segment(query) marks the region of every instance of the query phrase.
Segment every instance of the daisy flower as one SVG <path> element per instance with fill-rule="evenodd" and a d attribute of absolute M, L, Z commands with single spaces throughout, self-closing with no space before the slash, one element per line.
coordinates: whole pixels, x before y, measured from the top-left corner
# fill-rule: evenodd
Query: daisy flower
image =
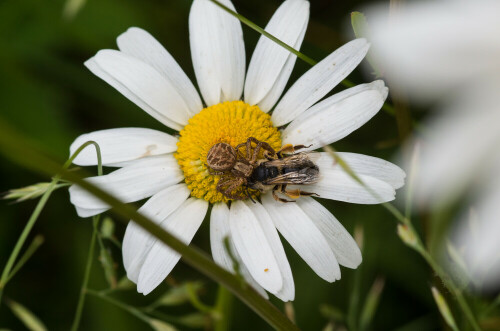
<path fill-rule="evenodd" d="M 422 143 L 420 159 L 417 169 L 419 175 L 416 196 L 422 206 L 441 209 L 466 196 L 478 212 L 473 225 L 468 211 L 458 217 L 452 236 L 463 254 L 470 275 L 483 286 L 493 288 L 500 286 L 500 242 L 497 235 L 500 231 L 499 212 L 500 182 L 498 175 L 500 168 L 500 97 L 500 62 L 500 22 L 498 18 L 500 2 L 493 0 L 459 1 L 440 0 L 436 1 L 409 1 L 388 20 L 386 8 L 376 7 L 366 13 L 370 22 L 370 39 L 373 43 L 374 54 L 391 82 L 396 86 L 404 87 L 418 102 L 440 100 L 436 112 L 427 122 L 425 135 L 417 137 Z"/>
<path fill-rule="evenodd" d="M 370 46 L 364 39 L 354 40 L 344 45 L 308 71 L 280 99 L 297 57 L 264 37 L 260 38 L 245 74 L 246 63 L 242 29 L 239 21 L 208 0 L 194 0 L 189 19 L 191 54 L 197 81 L 204 103 L 193 84 L 168 52 L 146 31 L 132 27 L 117 38 L 118 50 L 101 50 L 85 64 L 91 71 L 167 127 L 179 131 L 176 136 L 144 128 L 121 128 L 94 132 L 78 137 L 70 148 L 72 152 L 85 141 L 94 140 L 101 146 L 103 165 L 119 168 L 107 175 L 87 179 L 128 203 L 151 197 L 139 210 L 185 242 L 190 242 L 207 214 L 210 205 L 210 239 L 213 258 L 221 266 L 232 272 L 232 262 L 222 241 L 228 236 L 233 253 L 241 263 L 241 271 L 246 280 L 265 297 L 268 291 L 284 301 L 294 300 L 294 284 L 291 270 L 278 231 L 320 277 L 330 282 L 340 279 L 340 265 L 355 269 L 361 262 L 361 254 L 353 238 L 327 209 L 313 198 L 303 197 L 292 203 L 276 202 L 270 193 L 262 193 L 257 201 L 231 201 L 215 189 L 220 176 L 210 174 L 206 161 L 208 150 L 217 143 L 224 142 L 234 147 L 252 137 L 267 143 L 277 151 L 285 144 L 312 145 L 308 150 L 317 149 L 341 139 L 361 126 L 377 113 L 389 93 L 382 80 L 357 86 L 320 101 L 360 63 Z M 318 194 L 320 198 L 367 204 L 373 204 L 394 199 L 395 189 L 402 186 L 405 174 L 399 167 L 380 159 L 352 153 L 339 153 L 377 195 L 377 199 L 343 171 L 327 153 L 318 153 L 319 182 L 300 188 Z M 180 255 L 130 221 L 123 242 L 123 260 L 128 277 L 136 283 L 139 293 L 148 294 L 162 282 L 180 259 Z M 266 27 L 266 31 L 298 49 L 303 41 L 309 15 L 309 1 L 287 0 L 277 10 Z M 80 216 L 86 217 L 104 212 L 110 207 L 77 186 L 70 187 L 71 200 Z M 97 159 L 90 149 L 81 153 L 74 161 L 80 165 L 96 165 Z M 230 0 L 223 0 L 223 4 L 234 10 Z"/>

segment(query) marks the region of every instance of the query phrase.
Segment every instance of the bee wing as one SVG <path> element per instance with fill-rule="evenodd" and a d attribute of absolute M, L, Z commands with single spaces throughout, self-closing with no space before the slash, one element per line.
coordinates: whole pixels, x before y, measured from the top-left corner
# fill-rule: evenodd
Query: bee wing
<path fill-rule="evenodd" d="M 273 178 L 271 178 L 263 182 L 266 185 L 292 184 L 311 184 L 316 183 L 319 179 L 319 173 L 317 168 L 304 168 L 300 170 L 279 175 Z"/>
<path fill-rule="evenodd" d="M 282 158 L 283 159 L 278 159 L 266 162 L 266 166 L 285 167 L 292 167 L 290 168 L 298 167 L 310 164 L 312 162 L 309 158 L 310 153 L 297 153 L 295 154 L 289 155 Z"/>

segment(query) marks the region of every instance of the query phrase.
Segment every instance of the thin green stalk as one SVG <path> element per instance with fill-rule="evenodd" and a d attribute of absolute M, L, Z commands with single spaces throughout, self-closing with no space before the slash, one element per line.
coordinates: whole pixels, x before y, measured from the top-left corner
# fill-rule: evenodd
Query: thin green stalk
<path fill-rule="evenodd" d="M 429 265 L 441 279 L 445 285 L 455 296 L 460 307 L 474 330 L 478 331 L 480 328 L 476 319 L 464 297 L 462 292 L 447 274 L 437 263 L 426 249 L 420 237 L 412 224 L 411 219 L 406 217 L 393 205 L 390 203 L 386 202 L 381 205 L 388 210 L 397 220 L 407 227 L 409 233 L 413 235 L 415 242 L 409 246 L 419 252 Z M 325 146 L 324 150 L 329 153 L 345 172 L 361 185 L 372 195 L 379 200 L 382 200 L 379 195 L 362 181 L 362 180 L 336 152 L 329 146 Z"/>
<path fill-rule="evenodd" d="M 216 306 L 215 308 L 217 313 L 217 319 L 215 323 L 215 331 L 226 331 L 230 330 L 231 321 L 232 305 L 232 296 L 230 292 L 225 288 L 223 286 L 219 286 L 217 295 Z"/>
<path fill-rule="evenodd" d="M 311 58 L 300 52 L 291 46 L 285 43 L 279 39 L 269 33 L 242 15 L 237 13 L 221 3 L 216 0 L 209 0 L 213 3 L 228 13 L 237 18 L 241 22 L 257 32 L 262 35 L 268 38 L 272 41 L 281 46 L 290 52 L 294 54 L 299 58 L 313 67 L 317 62 Z"/>
<path fill-rule="evenodd" d="M 213 3 L 231 15 L 237 18 L 241 22 L 260 34 L 266 37 L 277 44 L 284 48 L 308 64 L 312 66 L 316 65 L 318 62 L 297 50 L 293 47 L 287 44 L 265 30 L 242 15 L 232 10 L 223 4 L 215 0 L 209 0 Z M 383 110 L 392 115 L 396 114 L 394 107 L 386 103 L 382 107 Z M 355 86 L 356 84 L 347 79 L 345 79 L 340 83 L 348 88 Z"/>
<path fill-rule="evenodd" d="M 98 216 L 93 216 L 93 223 L 94 225 L 91 239 L 88 253 L 84 275 L 77 306 L 74 319 L 72 324 L 71 331 L 77 331 L 79 326 L 84 305 L 87 291 L 87 287 L 90 276 L 92 265 L 97 235 L 96 227 L 99 220 Z"/>
<path fill-rule="evenodd" d="M 0 280 L 0 304 L 2 298 L 3 290 L 9 278 L 13 266 L 26 240 L 38 218 L 46 203 L 60 180 L 60 176 L 55 176 L 47 189 L 40 199 L 35 209 L 30 217 L 13 250 L 2 273 Z M 90 141 L 79 147 L 75 152 L 64 164 L 62 168 L 65 170 L 70 166 L 72 162 L 82 150 L 90 144 L 94 144 L 98 148 L 97 143 Z M 18 153 L 23 150 L 21 148 Z"/>
<path fill-rule="evenodd" d="M 190 302 L 198 311 L 209 314 L 213 314 L 214 312 L 214 308 L 207 305 L 202 302 L 201 301 L 198 296 L 194 287 L 189 283 L 186 284 L 186 288 L 188 295 L 188 297 Z"/>
<path fill-rule="evenodd" d="M 93 226 L 92 235 L 90 243 L 89 248 L 84 276 L 76 310 L 74 319 L 72 325 L 71 330 L 76 331 L 78 330 L 82 314 L 85 301 L 86 293 L 90 276 L 94 254 L 96 240 L 98 235 L 98 226 L 100 218 L 100 214 L 93 217 Z M 96 142 L 94 145 L 96 150 L 98 170 L 98 177 L 103 175 L 102 161 L 102 157 L 99 145 Z"/>
<path fill-rule="evenodd" d="M 136 308 L 123 303 L 102 293 L 101 292 L 90 289 L 86 289 L 86 293 L 97 297 L 102 299 L 107 302 L 112 304 L 128 312 L 148 324 L 150 324 L 150 318 L 146 315 Z"/>
<path fill-rule="evenodd" d="M 0 118 L 0 151 L 5 157 L 27 169 L 50 176 L 56 172 L 63 178 L 78 185 L 112 207 L 112 211 L 124 225 L 132 220 L 163 243 L 182 255 L 182 260 L 208 277 L 221 284 L 231 291 L 275 329 L 286 330 L 299 330 L 296 326 L 281 312 L 267 300 L 263 298 L 249 286 L 245 286 L 239 279 L 213 262 L 211 258 L 197 248 L 188 246 L 148 218 L 141 214 L 132 206 L 123 203 L 113 196 L 85 180 L 79 175 L 63 168 L 51 158 L 42 153 L 35 148 Z"/>
<path fill-rule="evenodd" d="M 24 265 L 38 249 L 42 244 L 43 244 L 44 240 L 43 236 L 39 235 L 37 235 L 33 240 L 29 247 L 27 248 L 25 252 L 21 257 L 10 273 L 6 281 L 7 284 Z"/>

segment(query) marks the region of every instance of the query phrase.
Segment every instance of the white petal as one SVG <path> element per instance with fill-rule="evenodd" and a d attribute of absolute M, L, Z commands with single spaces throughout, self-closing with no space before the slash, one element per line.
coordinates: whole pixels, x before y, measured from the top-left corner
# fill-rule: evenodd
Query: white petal
<path fill-rule="evenodd" d="M 237 251 L 233 241 L 230 235 L 229 214 L 229 209 L 225 203 L 218 203 L 213 206 L 210 218 L 210 237 L 211 251 L 215 262 L 220 266 L 232 273 L 234 273 L 234 266 L 230 256 L 226 249 L 224 242 L 225 238 L 228 237 L 230 249 L 234 257 L 238 261 L 240 268 L 240 272 L 247 282 L 260 294 L 267 299 L 268 297 L 267 293 L 253 278 L 243 262 Z"/>
<path fill-rule="evenodd" d="M 146 295 L 159 285 L 167 276 L 180 259 L 181 255 L 164 244 L 160 241 L 156 241 L 148 254 L 140 273 L 138 280 L 137 288 L 138 292 Z M 200 226 L 206 214 L 208 207 L 208 202 L 201 199 L 193 198 L 189 198 L 161 224 L 162 228 L 169 232 L 183 242 L 189 244 Z"/>
<path fill-rule="evenodd" d="M 154 236 L 145 231 L 138 225 L 131 220 L 128 225 L 124 236 L 122 248 L 123 260 L 124 265 L 128 278 L 137 284 L 140 271 L 148 253 L 153 245 L 157 240 Z M 160 224 L 184 202 L 188 198 L 190 191 L 185 184 L 178 184 L 167 188 L 153 195 L 138 211 L 140 213 L 148 217 L 156 223 Z"/>
<path fill-rule="evenodd" d="M 105 72 L 130 93 L 124 94 L 127 98 L 131 93 L 134 97 L 129 99 L 134 102 L 139 99 L 148 106 L 144 110 L 148 112 L 152 109 L 154 113 L 149 114 L 158 119 L 163 117 L 182 125 L 186 125 L 189 118 L 189 111 L 187 105 L 177 91 L 175 87 L 150 65 L 124 53 L 114 50 L 101 50 L 90 60 Z M 86 64 L 92 71 L 93 66 L 88 66 L 88 60 Z"/>
<path fill-rule="evenodd" d="M 415 101 L 424 98 L 442 97 L 443 92 L 454 91 L 462 84 L 472 84 L 477 80 L 483 81 L 485 75 L 498 75 L 498 58 L 500 58 L 500 44 L 498 38 L 500 27 L 498 16 L 500 9 L 500 2 L 494 1 L 412 1 L 399 8 L 393 19 L 388 19 L 387 6 L 381 6 L 375 10 L 364 12 L 370 19 L 369 39 L 373 44 L 373 55 L 384 70 L 384 75 L 391 80 L 393 88 L 402 86 L 404 90 L 416 96 Z"/>
<path fill-rule="evenodd" d="M 337 261 L 325 238 L 309 217 L 299 206 L 293 203 L 283 203 L 275 201 L 270 194 L 265 194 L 262 198 L 263 204 L 265 208 L 270 215 L 277 229 L 304 260 L 320 277 L 330 282 L 340 279 L 340 269 Z"/>
<path fill-rule="evenodd" d="M 375 82 L 354 87 L 339 93 L 317 104 L 298 117 L 283 130 L 283 143 L 312 145 L 309 150 L 316 149 L 337 141 L 343 138 L 363 125 L 379 111 L 387 97 L 388 91 L 381 80 Z"/>
<path fill-rule="evenodd" d="M 497 92 L 500 85 L 498 82 L 487 87 L 482 85 L 478 86 L 481 91 L 478 96 L 473 90 L 462 90 L 461 95 L 443 107 L 440 114 L 430 118 L 426 125 L 427 130 L 422 145 L 419 164 L 417 169 L 416 194 L 419 203 L 436 207 L 440 207 L 453 201 L 466 192 L 471 190 L 471 185 L 478 187 L 491 181 L 489 169 L 492 165 L 492 159 L 498 154 L 498 147 L 500 140 L 500 112 L 498 107 L 500 100 Z"/>
<path fill-rule="evenodd" d="M 225 101 L 239 100 L 242 94 L 245 71 L 245 53 L 242 29 L 239 20 L 208 0 L 194 0 L 191 9 L 189 19 L 190 42 L 193 64 L 198 83 L 205 102 L 209 106 Z M 228 0 L 219 0 L 222 4 L 235 11 L 233 4 Z"/>
<path fill-rule="evenodd" d="M 119 169 L 107 175 L 87 178 L 86 180 L 115 196 L 125 203 L 137 201 L 148 197 L 167 187 L 177 183 L 183 180 L 183 175 L 173 155 L 169 154 L 160 156 L 146 158 L 135 161 L 132 165 Z M 70 194 L 70 201 L 76 206 L 86 209 L 99 209 L 104 208 L 109 209 L 108 205 L 92 195 L 82 188 L 76 185 L 72 185 L 69 190 Z"/>
<path fill-rule="evenodd" d="M 134 160 L 148 156 L 164 154 L 174 152 L 177 148 L 176 144 L 178 140 L 170 135 L 156 130 L 141 128 L 117 128 L 92 132 L 78 137 L 70 146 L 70 152 L 71 156 L 81 145 L 88 141 L 94 141 L 99 145 L 101 153 L 103 166 L 119 162 Z M 97 155 L 94 145 L 89 145 L 79 153 L 73 162 L 75 164 L 84 166 L 97 164 Z"/>
<path fill-rule="evenodd" d="M 354 70 L 364 57 L 369 49 L 369 45 L 365 39 L 356 39 L 346 44 L 335 51 L 304 74 L 287 92 L 278 104 L 273 112 L 272 119 L 274 125 L 281 126 L 291 121 L 322 98 Z"/>
<path fill-rule="evenodd" d="M 271 247 L 263 230 L 258 220 L 248 207 L 241 201 L 237 201 L 231 205 L 230 212 L 230 230 L 233 241 L 236 248 L 243 261 L 253 277 L 263 288 L 272 293 L 277 293 L 283 286 L 282 276 Z"/>
<path fill-rule="evenodd" d="M 295 296 L 295 291 L 293 278 L 290 266 L 280 239 L 278 233 L 270 216 L 264 207 L 259 203 L 252 203 L 246 200 L 246 204 L 254 214 L 259 222 L 270 245 L 279 266 L 283 279 L 283 286 L 281 290 L 274 294 L 283 301 L 293 301 Z"/>
<path fill-rule="evenodd" d="M 323 234 L 334 253 L 340 265 L 350 268 L 357 268 L 362 260 L 361 253 L 355 241 L 349 233 L 335 217 L 320 203 L 309 197 L 304 197 L 297 200 L 297 203 L 300 207 L 311 219 L 322 234 Z"/>
<path fill-rule="evenodd" d="M 394 189 L 398 189 L 404 185 L 405 173 L 401 168 L 394 164 L 379 158 L 374 157 L 361 154 L 341 152 L 337 152 L 338 156 L 353 170 L 355 174 L 373 177 L 383 181 L 391 185 Z M 343 170 L 339 164 L 337 164 L 333 157 L 329 154 L 325 152 L 320 152 L 319 157 L 314 162 L 320 167 L 320 171 L 324 171 Z"/>
<path fill-rule="evenodd" d="M 184 127 L 165 116 L 161 113 L 154 109 L 139 97 L 130 90 L 121 82 L 114 77 L 109 74 L 103 69 L 99 66 L 95 59 L 96 58 L 91 58 L 84 63 L 87 68 L 94 74 L 106 82 L 135 104 L 161 123 L 175 130 L 179 131 Z"/>
<path fill-rule="evenodd" d="M 81 208 L 77 206 L 75 206 L 76 211 L 78 216 L 84 218 L 100 214 L 108 210 L 110 208 L 105 208 L 91 209 Z"/>
<path fill-rule="evenodd" d="M 311 185 L 289 186 L 290 189 L 299 189 L 308 192 L 313 192 L 319 195 L 319 198 L 324 198 L 352 203 L 365 204 L 375 204 L 395 200 L 395 190 L 391 185 L 381 180 L 374 177 L 363 175 L 357 175 L 365 185 L 361 185 L 342 169 L 336 169 L 332 170 L 320 168 L 320 178 L 319 182 Z M 370 189 L 368 191 L 366 187 Z"/>
<path fill-rule="evenodd" d="M 463 258 L 469 272 L 469 276 L 473 282 L 479 285 L 481 289 L 492 291 L 497 291 L 500 285 L 500 258 L 499 254 L 500 250 L 500 242 L 497 237 L 500 232 L 500 223 L 498 217 L 500 213 L 500 181 L 497 175 L 500 168 L 497 168 L 491 179 L 487 187 L 482 187 L 483 191 L 474 197 L 473 211 L 467 210 L 454 225 L 454 241 L 463 253 Z M 448 245 L 442 244 L 443 256 L 449 256 L 446 252 Z"/>
<path fill-rule="evenodd" d="M 117 42 L 119 48 L 122 52 L 130 55 L 150 65 L 160 73 L 164 79 L 168 80 L 172 86 L 182 98 L 188 107 L 189 112 L 191 116 L 199 112 L 203 107 L 198 93 L 189 78 L 171 55 L 153 36 L 143 29 L 132 27 L 118 37 Z"/>
<path fill-rule="evenodd" d="M 276 85 L 279 81 L 279 88 L 273 91 L 274 99 L 274 103 L 279 98 L 287 82 L 296 59 L 296 56 L 291 53 L 265 36 L 261 36 L 251 59 L 245 83 L 245 101 L 251 105 L 258 104 L 265 98 Z M 299 49 L 303 40 L 309 17 L 309 2 L 304 0 L 287 0 L 278 8 L 266 27 L 265 30 L 287 44 Z M 268 109 L 262 109 L 267 112 L 272 106 Z"/>

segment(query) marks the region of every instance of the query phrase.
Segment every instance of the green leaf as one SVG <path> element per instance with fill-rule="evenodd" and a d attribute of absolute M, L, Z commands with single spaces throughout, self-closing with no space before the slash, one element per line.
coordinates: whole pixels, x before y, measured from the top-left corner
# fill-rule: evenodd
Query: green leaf
<path fill-rule="evenodd" d="M 157 300 L 154 304 L 155 307 L 160 306 L 173 306 L 180 305 L 186 303 L 190 301 L 188 286 L 191 286 L 191 289 L 195 292 L 199 292 L 203 286 L 203 282 L 189 282 L 177 287 L 173 287 Z"/>
<path fill-rule="evenodd" d="M 29 330 L 34 331 L 45 331 L 47 330 L 46 326 L 42 323 L 40 319 L 35 316 L 32 312 L 22 305 L 14 301 L 10 300 L 6 300 L 7 304 L 14 314 Z"/>
<path fill-rule="evenodd" d="M 101 228 L 101 237 L 104 238 L 112 238 L 114 234 L 115 226 L 113 220 L 109 217 L 105 217 L 102 223 Z"/>
<path fill-rule="evenodd" d="M 177 321 L 178 323 L 191 328 L 203 328 L 207 327 L 208 319 L 206 314 L 196 312 L 179 317 Z"/>
<path fill-rule="evenodd" d="M 117 285 L 116 273 L 115 266 L 112 256 L 109 250 L 103 245 L 101 245 L 100 254 L 100 255 L 99 259 L 104 270 L 105 276 L 106 279 L 111 288 L 115 288 Z"/>
<path fill-rule="evenodd" d="M 339 322 L 343 322 L 345 319 L 345 314 L 338 308 L 331 305 L 326 304 L 322 304 L 321 306 L 320 304 L 320 312 L 322 316 L 332 321 Z"/>
<path fill-rule="evenodd" d="M 435 301 L 442 316 L 448 325 L 452 330 L 459 330 L 452 315 L 448 305 L 446 301 L 439 291 L 434 287 L 432 287 L 431 290 Z"/>
<path fill-rule="evenodd" d="M 351 24 L 356 38 L 366 38 L 368 34 L 369 29 L 368 24 L 366 18 L 364 14 L 360 12 L 351 12 Z M 376 77 L 382 77 L 382 72 L 374 60 L 370 53 L 369 53 L 366 58 L 373 70 Z"/>
<path fill-rule="evenodd" d="M 120 290 L 127 290 L 134 289 L 136 286 L 136 284 L 129 280 L 128 277 L 124 276 L 118 281 L 115 289 Z"/>
<path fill-rule="evenodd" d="M 356 38 L 362 38 L 366 35 L 367 27 L 367 22 L 366 18 L 364 14 L 360 12 L 352 12 L 351 15 L 351 22 L 353 29 Z"/>
<path fill-rule="evenodd" d="M 172 325 L 160 320 L 156 319 L 151 319 L 150 321 L 150 325 L 154 330 L 159 331 L 177 331 L 177 329 Z"/>
<path fill-rule="evenodd" d="M 366 330 L 371 323 L 376 312 L 384 286 L 385 282 L 383 278 L 377 278 L 373 284 L 366 298 L 365 302 L 360 318 L 360 325 L 359 330 Z"/>

